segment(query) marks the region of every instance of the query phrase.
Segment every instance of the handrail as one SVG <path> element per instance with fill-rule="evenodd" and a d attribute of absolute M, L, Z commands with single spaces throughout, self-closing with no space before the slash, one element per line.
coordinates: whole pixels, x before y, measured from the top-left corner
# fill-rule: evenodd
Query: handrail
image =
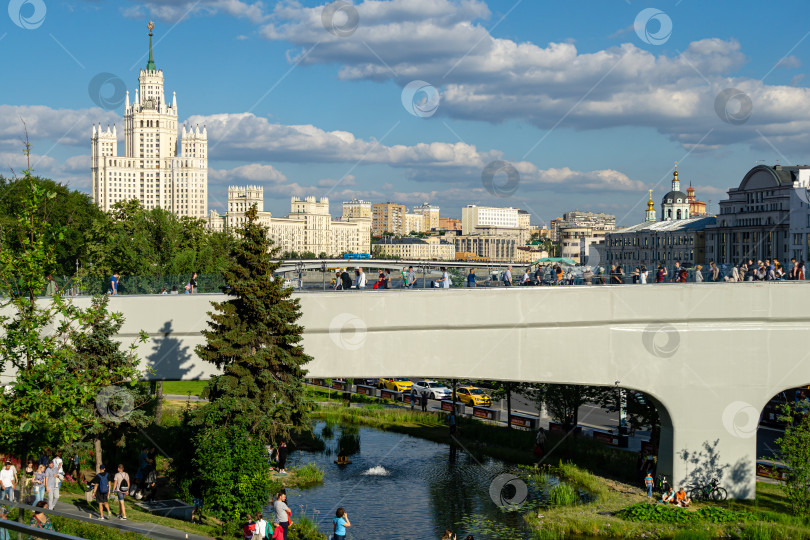
<path fill-rule="evenodd" d="M 3 519 L 0 519 L 0 529 L 4 529 L 48 540 L 84 540 L 80 537 L 74 536 L 58 532 L 35 528 L 29 525 Z"/>
<path fill-rule="evenodd" d="M 100 526 L 113 528 L 127 532 L 131 532 L 139 534 L 152 538 L 164 538 L 174 540 L 184 540 L 188 538 L 188 533 L 183 533 L 173 534 L 159 531 L 143 529 L 122 523 L 101 521 L 95 518 L 79 516 L 11 501 L 4 500 L 0 504 L 16 508 L 33 512 L 39 512 L 68 519 L 76 520 L 94 524 Z M 39 529 L 35 529 L 27 525 L 22 526 L 14 522 L 10 522 L 7 520 L 0 520 L 0 523 L 5 527 L 7 523 L 14 523 L 16 527 L 23 527 L 22 529 L 7 527 L 16 531 L 20 531 L 32 534 L 35 534 L 30 531 L 37 531 L 35 535 L 45 538 L 51 538 L 47 536 Z M 53 536 L 52 538 L 63 538 L 67 539 L 78 538 L 63 534 L 58 536 Z"/>

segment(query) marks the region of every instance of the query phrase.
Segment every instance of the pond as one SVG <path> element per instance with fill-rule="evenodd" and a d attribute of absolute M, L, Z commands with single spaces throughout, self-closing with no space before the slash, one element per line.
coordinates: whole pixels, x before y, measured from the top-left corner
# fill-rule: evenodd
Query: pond
<path fill-rule="evenodd" d="M 503 538 L 503 533 L 482 534 L 468 521 L 477 517 L 513 528 L 512 540 L 529 537 L 519 512 L 504 512 L 493 499 L 520 497 L 508 486 L 490 496 L 490 486 L 496 478 L 509 479 L 504 474 L 520 475 L 517 468 L 494 459 L 474 456 L 454 445 L 440 444 L 400 434 L 362 427 L 346 427 L 342 433 L 338 427 L 332 437 L 324 436 L 327 447 L 326 452 L 311 452 L 297 451 L 290 454 L 290 464 L 313 462 L 325 471 L 323 484 L 309 489 L 288 489 L 288 504 L 293 511 L 293 520 L 302 514 L 316 522 L 321 530 L 331 532 L 331 520 L 337 508 L 344 506 L 352 524 L 349 538 L 358 539 L 383 538 L 400 538 L 438 540 L 446 528 L 453 529 L 461 540 L 472 532 L 477 540 Z M 351 464 L 340 468 L 334 463 L 339 445 L 350 453 Z M 528 485 L 527 503 L 542 497 Z M 316 425 L 316 433 L 322 433 L 325 423 Z M 467 527 L 460 524 L 467 518 Z"/>

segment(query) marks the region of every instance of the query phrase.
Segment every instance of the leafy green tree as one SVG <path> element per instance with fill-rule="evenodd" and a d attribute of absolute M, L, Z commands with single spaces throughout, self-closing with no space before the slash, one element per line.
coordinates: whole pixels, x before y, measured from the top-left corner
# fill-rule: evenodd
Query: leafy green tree
<path fill-rule="evenodd" d="M 46 272 L 55 263 L 58 245 L 64 241 L 63 226 L 51 221 L 49 208 L 60 204 L 60 195 L 32 177 L 29 166 L 19 181 L 16 205 L 15 226 L 3 230 L 0 258 L 0 288 L 5 299 L 4 306 L 13 314 L 0 317 L 3 332 L 0 336 L 0 358 L 11 363 L 17 371 L 11 390 L 0 395 L 0 448 L 22 454 L 48 447 L 62 447 L 91 433 L 103 433 L 103 420 L 96 405 L 96 399 L 101 389 L 112 383 L 134 380 L 138 376 L 137 359 L 132 351 L 121 363 L 112 360 L 109 340 L 100 348 L 102 335 L 97 330 L 114 321 L 110 336 L 120 328 L 120 316 L 112 316 L 106 311 L 106 299 L 96 299 L 90 309 L 82 310 L 65 301 L 59 294 L 46 300 L 37 297 L 44 290 Z M 25 153 L 30 156 L 30 146 L 26 140 Z"/>
<path fill-rule="evenodd" d="M 593 399 L 595 391 L 593 387 L 577 385 L 551 384 L 528 385 L 524 394 L 531 397 L 537 404 L 539 408 L 544 405 L 548 413 L 554 421 L 562 424 L 568 429 L 572 429 L 577 426 L 579 408 Z"/>
<path fill-rule="evenodd" d="M 495 400 L 506 399 L 507 407 L 507 427 L 511 429 L 511 424 L 510 420 L 512 411 L 512 395 L 519 392 L 523 389 L 524 384 L 510 381 L 489 381 L 486 383 L 490 390 L 491 397 Z"/>
<path fill-rule="evenodd" d="M 196 452 L 193 461 L 193 467 L 197 475 L 206 481 L 201 483 L 203 497 L 211 514 L 221 520 L 236 523 L 247 513 L 254 514 L 262 509 L 269 499 L 271 486 L 269 481 L 268 454 L 262 442 L 255 436 L 247 432 L 245 426 L 234 424 L 228 424 L 201 430 L 191 443 Z"/>
<path fill-rule="evenodd" d="M 121 287 L 128 287 L 126 276 L 186 276 L 186 281 L 193 271 L 202 274 L 220 274 L 226 263 L 226 256 L 235 240 L 230 233 L 216 233 L 208 231 L 204 220 L 184 216 L 179 218 L 169 211 L 158 208 L 145 210 L 137 200 L 117 202 L 110 212 L 95 220 L 88 233 L 88 257 L 90 264 L 85 270 L 85 275 L 104 279 L 104 291 L 107 286 L 106 280 L 116 270 L 124 276 Z M 158 292 L 149 290 L 136 292 Z"/>
<path fill-rule="evenodd" d="M 794 513 L 799 516 L 806 517 L 810 516 L 810 414 L 804 404 L 786 404 L 783 408 L 783 414 L 782 418 L 786 423 L 784 435 L 775 442 L 779 445 L 779 458 L 789 469 L 788 478 L 782 487 Z"/>
<path fill-rule="evenodd" d="M 110 313 L 109 308 L 109 296 L 94 297 L 89 308 L 81 310 L 71 306 L 68 310 L 72 323 L 67 329 L 66 335 L 72 347 L 72 354 L 68 356 L 68 370 L 72 379 L 80 380 L 93 395 L 91 399 L 83 399 L 78 403 L 83 409 L 88 423 L 85 433 L 93 438 L 96 467 L 103 463 L 101 440 L 108 440 L 120 447 L 124 444 L 123 437 L 127 429 L 147 427 L 153 419 L 143 407 L 152 402 L 148 383 L 139 380 L 142 375 L 137 354 L 137 343 L 131 344 L 126 350 L 122 350 L 120 342 L 113 339 L 121 329 L 125 318 L 119 313 Z M 146 334 L 141 332 L 139 338 L 140 343 L 147 341 Z"/>
<path fill-rule="evenodd" d="M 38 221 L 51 223 L 61 228 L 64 240 L 55 244 L 53 265 L 45 270 L 55 276 L 71 276 L 75 273 L 77 261 L 81 265 L 87 265 L 87 247 L 86 234 L 93 222 L 101 217 L 102 213 L 92 201 L 88 194 L 73 190 L 52 180 L 35 176 L 11 179 L 0 176 L 0 230 L 4 231 L 8 242 L 7 247 L 17 252 L 23 247 L 16 241 L 21 237 L 12 231 L 19 226 L 16 217 L 19 211 L 18 204 L 32 183 L 45 193 L 53 193 L 54 197 L 38 205 L 35 216 Z"/>
<path fill-rule="evenodd" d="M 652 400 L 643 393 L 626 390 L 626 413 L 628 422 L 633 426 L 642 426 L 649 427 L 651 431 L 650 441 L 657 446 L 660 439 L 660 416 Z M 598 387 L 593 390 L 592 400 L 608 411 L 616 411 L 620 409 L 620 396 L 618 388 Z"/>
<path fill-rule="evenodd" d="M 210 402 L 200 409 L 200 419 L 207 425 L 239 425 L 262 442 L 287 440 L 291 432 L 300 428 L 307 423 L 312 404 L 305 391 L 303 365 L 310 360 L 301 344 L 303 328 L 295 322 L 301 317 L 299 301 L 291 299 L 292 289 L 284 287 L 284 281 L 273 276 L 282 262 L 273 260 L 278 253 L 264 228 L 257 220 L 258 213 L 255 205 L 246 213 L 247 221 L 238 232 L 238 239 L 230 254 L 224 276 L 230 287 L 225 293 L 232 298 L 223 302 L 212 302 L 214 309 L 210 314 L 209 329 L 202 332 L 207 343 L 197 347 L 196 352 L 200 358 L 215 365 L 223 374 L 211 379 L 203 394 Z"/>

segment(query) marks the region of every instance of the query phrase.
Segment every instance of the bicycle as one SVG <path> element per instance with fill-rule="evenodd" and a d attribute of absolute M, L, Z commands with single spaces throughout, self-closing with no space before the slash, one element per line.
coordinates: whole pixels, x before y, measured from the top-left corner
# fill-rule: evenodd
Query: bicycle
<path fill-rule="evenodd" d="M 727 490 L 719 485 L 719 481 L 716 479 L 712 479 L 709 483 L 702 486 L 696 485 L 690 485 L 689 498 L 695 501 L 709 500 L 716 501 L 726 500 L 728 496 Z"/>

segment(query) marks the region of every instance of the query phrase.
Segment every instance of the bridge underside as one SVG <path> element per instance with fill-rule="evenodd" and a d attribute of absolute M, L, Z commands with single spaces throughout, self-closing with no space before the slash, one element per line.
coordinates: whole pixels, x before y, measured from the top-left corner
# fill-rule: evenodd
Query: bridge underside
<path fill-rule="evenodd" d="M 751 498 L 755 493 L 756 430 L 761 410 L 770 398 L 784 389 L 810 383 L 810 362 L 803 349 L 810 340 L 810 315 L 803 300 L 810 299 L 810 283 L 746 283 L 721 285 L 686 284 L 651 286 L 552 287 L 462 290 L 352 291 L 296 295 L 302 303 L 305 351 L 314 358 L 307 368 L 312 378 L 397 376 L 497 380 L 614 386 L 645 392 L 657 402 L 663 423 L 658 470 L 670 476 L 676 486 L 719 476 L 732 497 Z M 215 371 L 194 354 L 194 347 L 200 343 L 211 301 L 225 298 L 219 295 L 115 297 L 111 307 L 127 318 L 119 338 L 126 343 L 134 341 L 139 330 L 146 330 L 152 339 L 139 350 L 154 370 L 153 379 L 178 380 L 209 378 Z"/>

